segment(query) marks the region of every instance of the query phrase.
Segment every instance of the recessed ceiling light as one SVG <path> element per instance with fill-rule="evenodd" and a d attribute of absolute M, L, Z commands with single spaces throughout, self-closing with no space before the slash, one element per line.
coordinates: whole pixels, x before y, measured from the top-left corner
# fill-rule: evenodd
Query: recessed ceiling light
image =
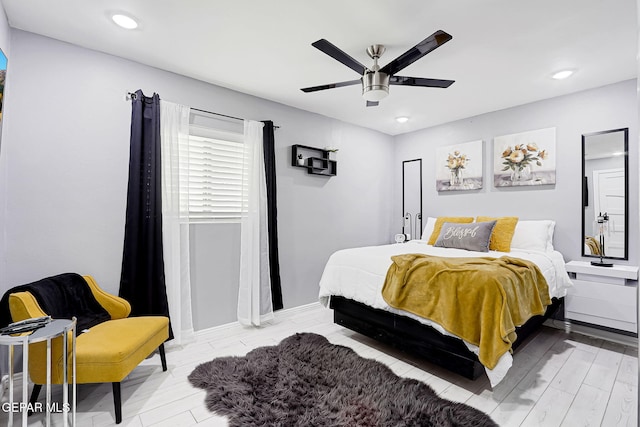
<path fill-rule="evenodd" d="M 127 15 L 121 14 L 115 14 L 113 15 L 112 16 L 112 20 L 119 26 L 126 29 L 134 29 L 138 27 L 138 24 L 135 19 Z"/>
<path fill-rule="evenodd" d="M 563 70 L 553 74 L 552 77 L 553 79 L 560 80 L 565 79 L 571 76 L 574 72 L 573 70 Z"/>
<path fill-rule="evenodd" d="M 396 120 L 399 123 L 404 123 L 408 122 L 409 118 L 410 117 L 403 116 L 399 116 L 401 117 L 396 117 L 395 121 Z"/>

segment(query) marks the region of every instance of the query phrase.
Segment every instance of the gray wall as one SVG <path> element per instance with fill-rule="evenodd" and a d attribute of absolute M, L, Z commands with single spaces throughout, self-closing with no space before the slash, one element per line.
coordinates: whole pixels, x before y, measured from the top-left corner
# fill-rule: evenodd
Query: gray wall
<path fill-rule="evenodd" d="M 630 263 L 636 264 L 638 257 L 638 148 L 636 79 L 603 87 L 481 115 L 402 135 L 396 138 L 395 164 L 399 165 L 406 159 L 423 158 L 423 217 L 444 215 L 495 216 L 514 215 L 524 219 L 553 219 L 557 222 L 554 243 L 555 248 L 563 253 L 566 260 L 581 259 L 581 184 L 581 134 L 624 127 L 629 127 L 630 155 L 629 159 L 630 207 L 629 237 L 630 247 L 629 255 Z M 493 187 L 493 137 L 549 127 L 556 127 L 557 170 L 556 185 L 533 188 L 514 187 L 497 189 Z M 434 157 L 437 147 L 479 140 L 484 140 L 484 189 L 475 191 L 437 193 L 435 187 Z M 394 168 L 394 226 L 401 223 L 401 167 Z"/>
<path fill-rule="evenodd" d="M 8 59 L 7 68 L 7 75 L 5 83 L 5 88 L 3 96 L 3 122 L 7 121 L 6 117 L 7 103 L 10 102 L 10 82 L 11 74 L 10 70 L 12 65 L 11 56 L 11 47 L 10 43 L 11 35 L 9 27 L 4 9 L 0 6 L 0 48 L 4 52 Z M 5 244 L 6 238 L 4 225 L 6 222 L 6 210 L 1 198 L 0 201 L 0 271 L 6 270 L 6 263 Z M 7 182 L 7 169 L 1 167 L 2 147 L 2 131 L 7 126 L 3 124 L 2 129 L 0 129 L 0 188 L 3 182 Z"/>
<path fill-rule="evenodd" d="M 192 305 L 194 326 L 194 330 L 202 330 L 214 326 L 232 322 L 237 320 L 238 282 L 239 278 L 240 234 L 240 224 L 195 224 L 190 226 L 190 248 L 192 291 Z"/>
<path fill-rule="evenodd" d="M 4 9 L 0 6 L 0 48 L 9 59 L 7 66 L 7 74 L 3 96 L 3 122 L 7 121 L 6 116 L 7 104 L 10 99 L 10 79 L 11 73 L 10 71 L 12 63 L 10 59 L 11 55 L 11 46 L 10 42 L 11 36 Z M 0 197 L 0 271 L 6 270 L 6 246 L 4 243 L 6 240 L 6 208 Z M 8 346 L 0 346 L 0 375 L 3 376 L 8 373 Z M 4 123 L 0 131 L 0 188 L 3 182 L 7 182 L 7 169 L 1 167 L 2 149 L 2 133 L 6 125 Z M 21 370 L 22 362 L 21 349 L 16 347 L 15 360 L 15 366 L 17 370 Z M 3 288 L 2 293 L 5 293 Z"/>
<path fill-rule="evenodd" d="M 107 291 L 117 293 L 121 266 L 129 151 L 130 103 L 124 100 L 126 92 L 140 88 L 148 95 L 157 92 L 166 100 L 216 112 L 257 120 L 272 120 L 281 128 L 276 131 L 276 157 L 281 273 L 285 308 L 316 301 L 320 276 L 328 256 L 339 248 L 385 243 L 390 235 L 391 211 L 382 208 L 392 196 L 393 140 L 390 136 L 118 58 L 18 30 L 12 30 L 9 82 L 12 96 L 6 106 L 5 129 L 0 161 L 0 205 L 4 211 L 0 290 L 65 271 L 92 274 Z M 236 292 L 227 288 L 233 276 L 232 271 L 217 272 L 212 268 L 216 263 L 225 264 L 225 254 L 236 247 L 231 232 L 196 226 L 192 231 L 195 265 L 193 273 L 198 326 L 205 327 L 234 320 L 227 312 L 233 302 L 222 300 Z M 338 177 L 327 178 L 306 175 L 305 170 L 289 166 L 291 144 L 338 147 Z"/>

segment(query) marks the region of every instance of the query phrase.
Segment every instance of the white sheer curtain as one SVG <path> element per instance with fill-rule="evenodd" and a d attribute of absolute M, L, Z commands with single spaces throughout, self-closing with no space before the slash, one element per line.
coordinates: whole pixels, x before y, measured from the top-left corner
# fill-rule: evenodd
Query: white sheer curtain
<path fill-rule="evenodd" d="M 257 326 L 273 318 L 273 314 L 269 268 L 266 179 L 265 174 L 262 131 L 264 124 L 260 122 L 244 120 L 243 195 L 244 204 L 241 217 L 240 264 L 240 273 L 238 303 L 238 320 L 241 324 Z"/>
<path fill-rule="evenodd" d="M 188 169 L 189 162 L 187 145 L 189 137 L 189 122 L 190 108 L 185 106 L 161 100 L 160 122 L 161 142 L 162 175 L 163 248 L 165 271 L 165 277 L 169 311 L 174 338 L 169 344 L 181 345 L 194 339 L 194 333 L 192 315 L 189 252 Z"/>

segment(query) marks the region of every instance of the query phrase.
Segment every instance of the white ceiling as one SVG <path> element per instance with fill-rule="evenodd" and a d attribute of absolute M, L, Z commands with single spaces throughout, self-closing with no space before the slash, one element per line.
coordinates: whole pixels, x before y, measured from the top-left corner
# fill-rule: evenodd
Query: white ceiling
<path fill-rule="evenodd" d="M 636 0 L 549 0 L 527 1 L 501 0 L 341 0 L 308 1 L 294 0 L 137 0 L 2 0 L 10 26 L 107 53 L 394 135 L 484 113 L 629 79 L 636 77 Z M 388 97 L 377 107 L 366 108 L 358 85 L 304 94 L 299 88 L 359 78 L 355 72 L 311 46 L 312 41 L 325 38 L 368 67 L 372 62 L 364 51 L 370 44 L 384 44 L 388 49 L 379 62 L 384 65 L 440 28 L 453 36 L 453 40 L 403 70 L 400 75 L 457 80 L 449 89 L 392 86 Z M 120 11 L 136 16 L 141 26 L 132 32 L 120 29 L 109 19 L 111 14 Z M 550 78 L 552 72 L 567 68 L 576 69 L 576 74 L 567 80 L 557 81 Z M 410 115 L 410 122 L 400 125 L 393 118 Z"/>

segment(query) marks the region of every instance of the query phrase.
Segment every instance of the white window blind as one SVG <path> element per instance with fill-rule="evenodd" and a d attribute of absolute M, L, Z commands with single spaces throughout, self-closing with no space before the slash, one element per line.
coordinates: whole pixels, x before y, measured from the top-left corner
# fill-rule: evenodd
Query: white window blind
<path fill-rule="evenodd" d="M 181 167 L 181 182 L 188 184 L 188 189 L 182 202 L 188 209 L 190 221 L 199 222 L 213 221 L 218 222 L 234 222 L 239 220 L 242 208 L 246 201 L 243 196 L 247 193 L 242 191 L 243 152 L 242 135 L 216 131 L 191 125 L 188 146 L 182 148 L 181 158 L 186 159 L 186 168 Z"/>

